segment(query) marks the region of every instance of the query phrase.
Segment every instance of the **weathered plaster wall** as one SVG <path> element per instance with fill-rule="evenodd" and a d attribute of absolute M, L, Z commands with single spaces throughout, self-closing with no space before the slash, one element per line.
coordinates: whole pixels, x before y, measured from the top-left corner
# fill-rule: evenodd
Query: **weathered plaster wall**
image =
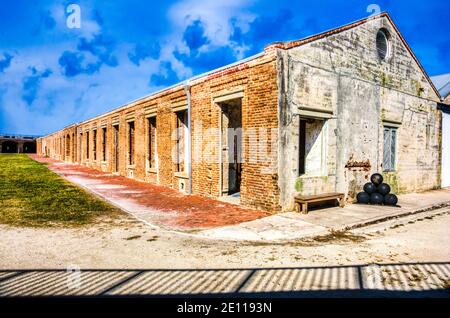
<path fill-rule="evenodd" d="M 314 176 L 327 176 L 327 171 L 323 167 L 324 162 L 326 165 L 326 157 L 327 147 L 322 146 L 327 143 L 327 134 L 326 121 L 320 120 L 314 120 L 306 123 L 305 136 L 306 136 L 305 149 L 305 171 L 307 175 Z"/>
<path fill-rule="evenodd" d="M 443 113 L 442 126 L 442 171 L 441 175 L 442 181 L 441 187 L 450 187 L 450 110 L 449 113 Z"/>
<path fill-rule="evenodd" d="M 398 126 L 397 170 L 386 176 L 396 192 L 421 191 L 439 186 L 440 112 L 436 110 L 438 98 L 425 76 L 387 18 L 383 17 L 360 25 L 348 30 L 285 51 L 279 50 L 279 61 L 278 65 L 280 85 L 279 107 L 280 125 L 279 175 L 281 196 L 280 203 L 284 210 L 293 208 L 294 193 L 313 194 L 336 191 L 345 193 L 350 201 L 359 192 L 371 173 L 382 170 L 383 140 L 383 123 L 388 121 Z M 327 117 L 325 126 L 327 155 L 326 174 L 321 176 L 306 175 L 298 176 L 299 117 Z M 391 57 L 384 62 L 379 58 L 376 49 L 376 34 L 381 27 L 386 28 L 391 36 Z"/>

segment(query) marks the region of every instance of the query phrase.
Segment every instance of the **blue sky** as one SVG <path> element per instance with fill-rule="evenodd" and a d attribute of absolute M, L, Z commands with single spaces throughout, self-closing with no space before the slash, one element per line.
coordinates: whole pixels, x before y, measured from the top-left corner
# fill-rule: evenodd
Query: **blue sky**
<path fill-rule="evenodd" d="M 78 121 L 84 120 L 192 76 L 233 62 L 262 51 L 265 45 L 277 41 L 297 39 L 345 24 L 370 15 L 369 5 L 374 3 L 384 11 L 388 11 L 430 76 L 450 72 L 449 1 L 390 0 L 380 1 L 349 0 L 311 1 L 282 0 L 274 1 L 231 0 L 215 1 L 211 0 L 159 1 L 118 0 L 114 1 L 52 1 L 0 0 L 0 132 L 31 134 L 46 134 Z M 66 8 L 71 4 L 78 4 L 81 9 L 81 28 L 68 28 Z"/>

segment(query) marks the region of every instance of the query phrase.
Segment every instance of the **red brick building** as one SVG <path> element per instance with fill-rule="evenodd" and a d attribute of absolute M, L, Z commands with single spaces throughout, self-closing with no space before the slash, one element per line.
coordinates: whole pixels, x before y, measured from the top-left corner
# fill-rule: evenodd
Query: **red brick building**
<path fill-rule="evenodd" d="M 81 164 L 147 182 L 157 183 L 190 193 L 215 198 L 233 196 L 240 198 L 240 204 L 270 211 L 290 210 L 293 206 L 292 198 L 295 193 L 312 194 L 335 191 L 343 192 L 351 199 L 372 172 L 383 171 L 399 193 L 439 187 L 440 145 L 440 112 L 436 109 L 439 97 L 434 87 L 388 15 L 383 13 L 303 40 L 268 45 L 260 54 L 199 76 L 137 100 L 107 113 L 71 126 L 37 140 L 38 153 L 58 159 Z M 426 140 L 427 150 L 424 159 L 431 163 L 425 167 L 419 160 L 402 165 L 402 154 L 421 152 L 418 143 Z M 383 140 L 398 140 L 397 146 L 383 144 Z M 412 181 L 419 170 L 426 173 Z M 363 118 L 367 123 L 360 127 Z M 422 117 L 415 118 L 418 111 Z M 370 126 L 370 134 L 365 132 Z"/>
<path fill-rule="evenodd" d="M 219 128 L 231 124 L 225 128 L 277 128 L 277 75 L 275 50 L 193 79 L 143 98 L 100 116 L 68 127 L 38 140 L 39 153 L 58 159 L 82 164 L 144 181 L 157 183 L 184 191 L 205 196 L 216 197 L 230 193 L 240 192 L 241 204 L 258 207 L 268 210 L 278 210 L 276 172 L 271 173 L 261 172 L 262 168 L 269 167 L 274 162 L 265 160 L 261 162 L 248 160 L 259 151 L 250 148 L 249 136 L 239 136 L 243 142 L 236 143 L 243 158 L 232 164 L 228 163 L 228 156 L 224 154 L 220 159 L 221 149 L 225 149 L 228 136 L 220 133 Z M 188 138 L 191 134 L 192 161 L 189 160 L 189 145 Z M 233 110 L 238 112 L 233 120 L 228 121 L 227 117 Z M 230 175 L 236 180 L 228 181 Z M 189 162 L 192 162 L 190 175 Z M 188 123 L 190 109 L 190 126 Z M 192 180 L 191 190 L 189 180 Z"/>

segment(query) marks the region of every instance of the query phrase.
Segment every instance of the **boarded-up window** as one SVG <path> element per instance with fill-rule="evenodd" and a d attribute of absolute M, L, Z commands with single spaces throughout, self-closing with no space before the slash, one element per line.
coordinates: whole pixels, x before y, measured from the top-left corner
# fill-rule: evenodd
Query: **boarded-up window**
<path fill-rule="evenodd" d="M 152 117 L 148 118 L 148 153 L 149 167 L 151 168 L 155 168 L 156 166 L 156 117 Z"/>
<path fill-rule="evenodd" d="M 107 131 L 105 126 L 103 129 L 102 127 L 102 160 L 105 161 L 106 161 L 106 151 L 107 135 Z"/>
<path fill-rule="evenodd" d="M 70 150 L 71 142 L 70 135 L 67 135 L 66 138 L 66 159 L 67 161 L 71 154 L 70 153 L 71 148 Z"/>
<path fill-rule="evenodd" d="M 397 130 L 396 128 L 388 127 L 384 127 L 384 136 L 383 159 L 383 170 L 386 171 L 394 171 L 395 169 L 396 155 L 396 146 Z"/>
<path fill-rule="evenodd" d="M 93 159 L 96 160 L 97 158 L 96 154 L 97 142 L 97 130 L 93 130 Z"/>
<path fill-rule="evenodd" d="M 90 141 L 89 136 L 89 132 L 86 132 L 86 158 L 89 159 L 89 149 L 90 151 L 89 146 Z"/>
<path fill-rule="evenodd" d="M 114 158 L 114 171 L 117 172 L 119 171 L 119 125 L 114 125 L 113 128 L 114 136 L 113 134 L 114 142 L 114 150 L 113 154 Z"/>
<path fill-rule="evenodd" d="M 79 161 L 82 161 L 83 159 L 83 145 L 82 147 L 83 141 L 83 133 L 80 133 L 79 138 Z"/>
<path fill-rule="evenodd" d="M 187 111 L 185 110 L 176 113 L 177 117 L 177 125 L 176 129 L 177 135 L 177 145 L 176 171 L 181 172 L 185 172 L 185 147 L 187 124 Z"/>
<path fill-rule="evenodd" d="M 135 151 L 134 147 L 135 143 L 135 129 L 134 122 L 129 122 L 128 125 L 128 138 L 128 154 L 129 164 L 132 165 L 134 164 L 134 157 Z"/>

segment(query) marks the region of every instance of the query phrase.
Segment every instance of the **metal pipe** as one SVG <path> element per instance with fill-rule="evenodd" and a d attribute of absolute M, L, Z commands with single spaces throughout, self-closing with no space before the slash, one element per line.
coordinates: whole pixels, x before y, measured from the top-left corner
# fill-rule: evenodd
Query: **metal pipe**
<path fill-rule="evenodd" d="M 188 194 L 192 194 L 192 156 L 191 151 L 192 153 L 191 140 L 192 135 L 191 132 L 191 99 L 190 86 L 188 81 L 183 82 L 185 92 L 187 97 L 188 115 L 188 129 L 187 144 L 188 156 L 187 161 L 188 169 Z"/>

